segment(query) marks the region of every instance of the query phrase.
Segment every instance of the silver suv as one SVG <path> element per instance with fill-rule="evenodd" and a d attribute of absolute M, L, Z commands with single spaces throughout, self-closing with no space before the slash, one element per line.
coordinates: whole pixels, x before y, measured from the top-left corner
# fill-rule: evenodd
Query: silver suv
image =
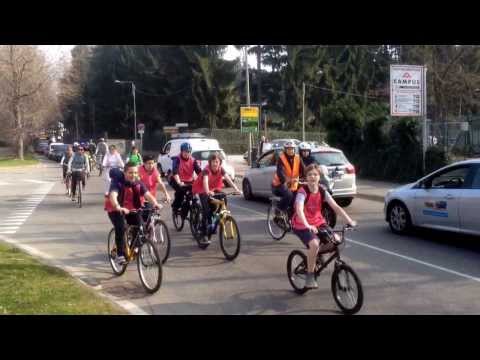
<path fill-rule="evenodd" d="M 312 155 L 319 165 L 325 165 L 329 171 L 329 177 L 334 178 L 333 192 L 333 196 L 339 205 L 345 207 L 350 205 L 357 192 L 355 170 L 354 166 L 350 163 L 341 150 L 330 147 L 321 146 L 312 149 Z M 271 186 L 273 175 L 276 170 L 276 165 L 282 148 L 275 148 L 262 155 L 245 174 L 242 185 L 244 196 L 246 200 L 251 200 L 257 197 L 272 197 Z"/>

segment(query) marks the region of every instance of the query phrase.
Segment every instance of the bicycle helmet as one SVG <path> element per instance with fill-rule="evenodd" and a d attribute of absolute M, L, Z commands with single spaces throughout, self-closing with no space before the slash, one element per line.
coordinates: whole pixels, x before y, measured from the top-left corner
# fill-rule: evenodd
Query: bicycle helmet
<path fill-rule="evenodd" d="M 186 143 L 182 143 L 180 149 L 183 153 L 183 151 L 190 152 L 192 151 L 192 147 L 191 147 L 190 143 L 184 142 Z"/>
<path fill-rule="evenodd" d="M 302 151 L 307 151 L 311 152 L 312 148 L 310 143 L 307 142 L 303 142 L 299 144 L 299 150 Z"/>
<path fill-rule="evenodd" d="M 100 138 L 99 141 L 99 142 L 103 142 L 106 140 L 104 138 Z"/>
<path fill-rule="evenodd" d="M 297 146 L 293 140 L 291 140 L 287 141 L 284 145 L 284 149 L 291 148 L 296 149 Z"/>

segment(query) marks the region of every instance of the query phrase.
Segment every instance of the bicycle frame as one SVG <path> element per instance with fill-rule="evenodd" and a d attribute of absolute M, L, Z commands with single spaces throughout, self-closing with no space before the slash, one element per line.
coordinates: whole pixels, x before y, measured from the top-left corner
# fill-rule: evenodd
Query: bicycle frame
<path fill-rule="evenodd" d="M 339 234 L 341 235 L 341 239 L 339 243 L 334 245 L 335 249 L 330 257 L 318 268 L 317 267 L 321 261 L 321 259 L 320 255 L 330 252 L 330 251 L 319 252 L 317 255 L 316 262 L 315 276 L 318 277 L 323 270 L 333 261 L 337 263 L 341 262 L 340 253 L 340 247 L 344 248 L 343 247 L 345 244 L 345 233 L 348 228 L 344 226 L 342 230 L 338 231 L 334 231 L 333 230 L 334 234 Z"/>

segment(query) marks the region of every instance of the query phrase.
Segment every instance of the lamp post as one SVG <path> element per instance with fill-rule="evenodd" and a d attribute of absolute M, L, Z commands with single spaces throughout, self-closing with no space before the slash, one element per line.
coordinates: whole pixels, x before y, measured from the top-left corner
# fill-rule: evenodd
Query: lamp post
<path fill-rule="evenodd" d="M 128 83 L 131 84 L 132 88 L 133 103 L 134 109 L 134 139 L 136 142 L 137 138 L 137 132 L 136 113 L 136 106 L 135 89 L 135 85 L 133 81 L 125 81 L 115 80 L 115 83 L 120 84 Z"/>

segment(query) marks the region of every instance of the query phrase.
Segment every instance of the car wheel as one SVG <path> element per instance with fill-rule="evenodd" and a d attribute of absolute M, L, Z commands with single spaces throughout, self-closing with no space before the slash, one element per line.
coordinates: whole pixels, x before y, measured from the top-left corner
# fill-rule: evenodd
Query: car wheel
<path fill-rule="evenodd" d="M 409 212 L 405 205 L 398 201 L 397 201 L 389 206 L 388 217 L 388 221 L 391 229 L 393 233 L 398 234 L 404 234 L 408 233 L 411 227 L 411 220 Z"/>
<path fill-rule="evenodd" d="M 347 207 L 352 204 L 353 198 L 344 198 L 336 200 L 337 204 L 342 207 L 342 208 Z"/>
<path fill-rule="evenodd" d="M 249 201 L 254 199 L 250 183 L 249 183 L 248 179 L 244 179 L 242 183 L 242 188 L 245 200 Z"/>

